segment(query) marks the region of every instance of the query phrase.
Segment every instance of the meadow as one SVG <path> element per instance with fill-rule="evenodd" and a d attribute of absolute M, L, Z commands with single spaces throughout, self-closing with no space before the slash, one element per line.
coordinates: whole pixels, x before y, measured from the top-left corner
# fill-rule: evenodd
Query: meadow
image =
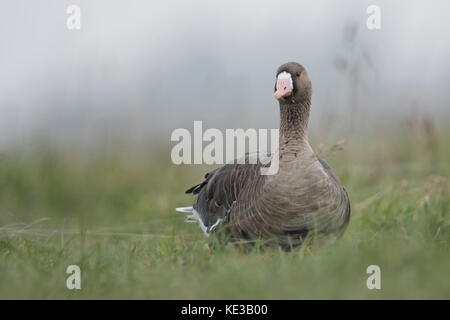
<path fill-rule="evenodd" d="M 430 127 L 425 124 L 399 125 L 399 127 L 356 136 L 337 146 L 332 144 L 340 138 L 331 137 L 321 146 L 322 138 L 313 136 L 313 147 L 320 152 L 341 179 L 349 194 L 352 210 L 350 224 L 342 237 L 321 246 L 305 245 L 298 251 L 286 252 L 273 248 L 262 250 L 258 246 L 249 252 L 232 245 L 218 246 L 212 251 L 207 244 L 214 239 L 206 239 L 197 225 L 184 223 L 184 216 L 174 211 L 175 207 L 191 205 L 193 198 L 183 192 L 201 178 L 212 166 L 175 165 L 170 162 L 170 149 L 166 146 L 137 150 L 122 143 L 89 151 L 56 148 L 41 142 L 2 151 L 0 161 L 0 299 L 321 299 L 449 299 L 450 242 L 450 155 L 449 132 L 444 125 Z M 67 290 L 66 285 L 66 267 L 74 264 L 81 267 L 81 290 Z M 378 265 L 381 269 L 381 290 L 369 290 L 366 286 L 368 265 Z"/>

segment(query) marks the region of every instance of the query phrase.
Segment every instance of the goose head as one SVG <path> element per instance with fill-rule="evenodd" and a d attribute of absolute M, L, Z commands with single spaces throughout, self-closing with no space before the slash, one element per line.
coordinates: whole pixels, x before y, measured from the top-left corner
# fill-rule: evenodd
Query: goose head
<path fill-rule="evenodd" d="M 274 97 L 278 100 L 280 104 L 294 104 L 308 102 L 311 98 L 312 88 L 310 79 L 306 70 L 303 66 L 295 62 L 290 62 L 280 66 L 277 71 L 276 78 Z"/>

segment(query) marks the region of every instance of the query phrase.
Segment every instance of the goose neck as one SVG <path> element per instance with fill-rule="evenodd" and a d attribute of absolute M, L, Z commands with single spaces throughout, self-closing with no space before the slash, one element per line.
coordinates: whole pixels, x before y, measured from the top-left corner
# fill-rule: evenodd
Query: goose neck
<path fill-rule="evenodd" d="M 289 152 L 287 151 L 297 152 L 308 147 L 309 146 L 307 130 L 308 129 L 309 111 L 310 110 L 309 103 L 297 103 L 295 104 L 280 104 L 280 152 Z"/>

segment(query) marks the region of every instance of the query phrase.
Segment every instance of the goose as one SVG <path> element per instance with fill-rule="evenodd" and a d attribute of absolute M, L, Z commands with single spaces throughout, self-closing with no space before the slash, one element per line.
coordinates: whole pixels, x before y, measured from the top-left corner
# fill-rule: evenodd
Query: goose
<path fill-rule="evenodd" d="M 243 162 L 233 161 L 206 174 L 203 181 L 188 189 L 185 193 L 196 195 L 193 206 L 176 208 L 177 211 L 187 213 L 186 222 L 197 222 L 207 237 L 222 228 L 225 232 L 227 241 L 274 241 L 283 249 L 295 248 L 301 245 L 307 235 L 312 232 L 316 235 L 328 236 L 333 234 L 340 235 L 345 231 L 350 219 L 350 202 L 345 188 L 327 163 L 315 154 L 309 142 L 307 133 L 311 102 L 312 86 L 306 69 L 298 63 L 290 62 L 280 66 L 277 71 L 274 97 L 279 102 L 280 114 L 279 141 L 278 152 L 271 154 L 270 157 L 278 156 L 279 162 L 278 173 L 270 175 L 262 175 L 260 170 L 265 164 L 261 161 L 256 163 L 249 161 L 255 154 L 247 153 Z"/>

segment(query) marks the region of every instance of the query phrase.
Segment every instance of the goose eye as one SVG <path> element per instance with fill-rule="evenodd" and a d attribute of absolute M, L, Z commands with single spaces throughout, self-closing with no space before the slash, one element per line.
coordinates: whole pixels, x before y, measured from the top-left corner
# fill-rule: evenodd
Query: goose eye
<path fill-rule="evenodd" d="M 299 77 L 300 75 L 300 73 L 298 72 L 296 72 L 296 76 Z"/>

